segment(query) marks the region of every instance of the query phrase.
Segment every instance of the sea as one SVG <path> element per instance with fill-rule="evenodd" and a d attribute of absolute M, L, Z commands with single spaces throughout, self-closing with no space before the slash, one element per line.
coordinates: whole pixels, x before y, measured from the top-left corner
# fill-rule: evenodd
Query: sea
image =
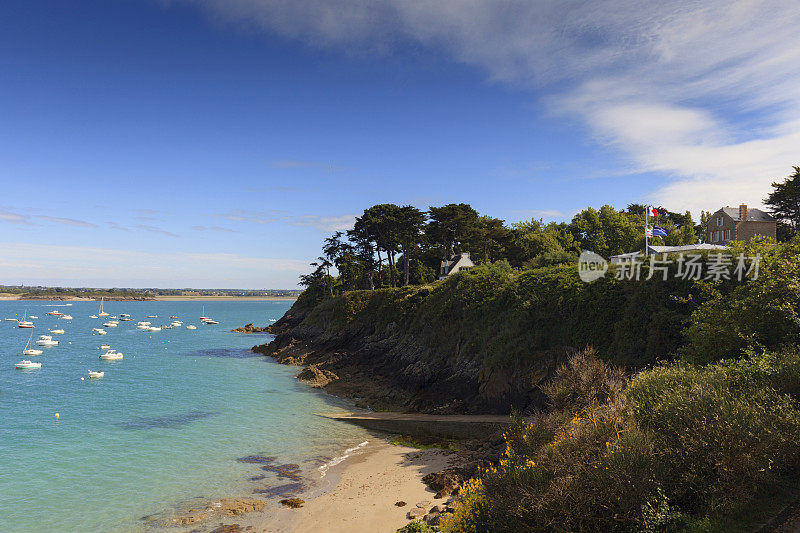
<path fill-rule="evenodd" d="M 233 333 L 229 330 L 251 322 L 261 326 L 279 319 L 293 302 L 287 301 L 108 301 L 103 308 L 112 315 L 130 314 L 133 321 L 124 321 L 101 337 L 92 331 L 110 317 L 89 318 L 99 312 L 97 302 L 0 301 L 0 319 L 33 316 L 34 329 L 19 329 L 15 322 L 0 321 L 0 532 L 137 532 L 158 530 L 176 512 L 226 497 L 277 498 L 323 476 L 326 468 L 371 437 L 363 430 L 319 415 L 349 410 L 347 403 L 296 381 L 297 367 L 284 366 L 250 351 L 251 346 L 269 341 L 270 335 Z M 23 357 L 43 364 L 38 370 L 18 370 L 14 366 L 32 335 L 31 344 L 52 329 L 64 329 L 64 334 L 52 334 L 59 346 L 41 347 L 43 355 Z M 175 315 L 185 325 L 156 332 L 136 329 L 137 321 L 150 321 L 153 325 L 169 324 Z M 98 359 L 103 343 L 123 353 L 123 360 L 106 362 Z M 68 321 L 46 314 L 53 309 L 74 317 Z M 218 325 L 202 325 L 200 315 L 220 321 Z M 101 379 L 89 379 L 88 370 L 106 372 Z M 282 475 L 284 466 L 303 477 Z"/>

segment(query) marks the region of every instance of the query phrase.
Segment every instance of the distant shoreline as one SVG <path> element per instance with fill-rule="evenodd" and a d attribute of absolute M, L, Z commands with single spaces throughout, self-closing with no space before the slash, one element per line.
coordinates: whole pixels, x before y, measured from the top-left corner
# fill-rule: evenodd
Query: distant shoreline
<path fill-rule="evenodd" d="M 157 301 L 178 301 L 207 300 L 231 300 L 254 301 L 293 301 L 297 299 L 297 297 L 291 296 L 238 296 L 157 296 L 153 298 Z"/>
<path fill-rule="evenodd" d="M 122 297 L 118 298 L 110 297 L 105 297 L 105 301 L 294 301 L 298 297 L 290 296 L 201 296 L 179 296 L 162 296 L 135 298 L 128 298 Z M 0 301 L 66 301 L 70 302 L 83 301 L 99 301 L 101 298 L 72 296 L 54 297 L 24 297 L 20 295 L 6 295 L 0 295 Z"/>

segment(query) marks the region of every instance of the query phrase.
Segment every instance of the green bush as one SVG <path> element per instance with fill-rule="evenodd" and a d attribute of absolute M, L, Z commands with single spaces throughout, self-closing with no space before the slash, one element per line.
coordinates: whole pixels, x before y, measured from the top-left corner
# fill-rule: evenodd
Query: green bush
<path fill-rule="evenodd" d="M 707 300 L 692 313 L 686 333 L 687 343 L 681 350 L 684 360 L 695 363 L 705 363 L 741 356 L 748 348 L 759 347 L 774 349 L 786 344 L 797 344 L 800 339 L 800 237 L 791 242 L 781 245 L 754 243 L 734 244 L 730 253 L 735 257 L 741 253 L 747 256 L 761 255 L 758 278 L 742 284 L 717 282 L 709 292 Z"/>
<path fill-rule="evenodd" d="M 677 362 L 637 373 L 624 391 L 617 393 L 618 372 L 584 353 L 561 368 L 546 390 L 555 396 L 550 401 L 561 409 L 536 417 L 532 425 L 517 418 L 505 436 L 506 450 L 498 464 L 472 482 L 453 515 L 443 525 L 443 531 L 460 533 L 488 531 L 651 531 L 706 530 L 720 516 L 747 508 L 757 495 L 774 486 L 786 475 L 797 475 L 800 457 L 796 444 L 800 438 L 800 411 L 795 399 L 800 388 L 800 349 L 771 354 L 751 354 L 747 359 L 700 367 Z M 586 395 L 572 395 L 575 383 L 585 383 Z"/>

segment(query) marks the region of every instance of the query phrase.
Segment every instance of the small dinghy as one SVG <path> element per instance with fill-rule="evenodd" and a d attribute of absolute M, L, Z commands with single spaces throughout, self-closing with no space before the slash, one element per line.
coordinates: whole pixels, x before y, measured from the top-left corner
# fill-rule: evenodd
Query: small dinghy
<path fill-rule="evenodd" d="M 90 318 L 95 319 L 100 318 L 96 315 L 90 315 L 89 319 Z"/>
<path fill-rule="evenodd" d="M 16 364 L 15 363 L 15 368 L 20 369 L 38 369 L 42 367 L 42 363 L 36 362 L 32 362 L 28 360 L 23 360 Z"/>
<path fill-rule="evenodd" d="M 123 354 L 114 350 L 110 350 L 105 353 L 100 355 L 98 359 L 105 360 L 119 360 L 123 359 Z"/>
<path fill-rule="evenodd" d="M 89 376 L 90 379 L 94 379 L 101 378 L 105 375 L 103 371 L 98 372 L 89 370 L 88 372 Z"/>
<path fill-rule="evenodd" d="M 202 322 L 208 325 L 212 325 L 219 324 L 219 322 L 212 319 L 207 319 Z"/>
<path fill-rule="evenodd" d="M 157 332 L 162 330 L 162 328 L 160 327 L 149 326 L 148 329 L 149 331 L 153 332 Z"/>
<path fill-rule="evenodd" d="M 64 334 L 65 332 L 65 330 L 61 329 L 54 329 L 49 331 L 51 332 L 49 333 L 56 334 Z"/>
<path fill-rule="evenodd" d="M 98 336 L 99 335 L 106 335 L 107 333 L 108 332 L 102 329 L 101 329 L 97 331 Z"/>
<path fill-rule="evenodd" d="M 192 330 L 196 330 L 198 328 L 194 325 L 189 325 L 185 327 L 187 328 L 186 329 Z"/>
<path fill-rule="evenodd" d="M 102 325 L 105 327 L 117 327 L 118 325 L 118 323 L 114 322 L 107 322 Z"/>
<path fill-rule="evenodd" d="M 100 346 L 99 349 L 110 349 L 111 347 L 110 345 L 104 344 Z"/>

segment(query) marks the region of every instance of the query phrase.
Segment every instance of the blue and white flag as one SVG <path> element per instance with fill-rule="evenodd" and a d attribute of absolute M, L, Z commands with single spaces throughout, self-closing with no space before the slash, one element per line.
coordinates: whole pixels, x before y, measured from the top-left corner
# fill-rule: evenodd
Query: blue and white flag
<path fill-rule="evenodd" d="M 652 236 L 656 237 L 657 236 L 665 237 L 669 234 L 668 233 L 667 229 L 657 226 L 653 226 L 652 229 Z"/>

